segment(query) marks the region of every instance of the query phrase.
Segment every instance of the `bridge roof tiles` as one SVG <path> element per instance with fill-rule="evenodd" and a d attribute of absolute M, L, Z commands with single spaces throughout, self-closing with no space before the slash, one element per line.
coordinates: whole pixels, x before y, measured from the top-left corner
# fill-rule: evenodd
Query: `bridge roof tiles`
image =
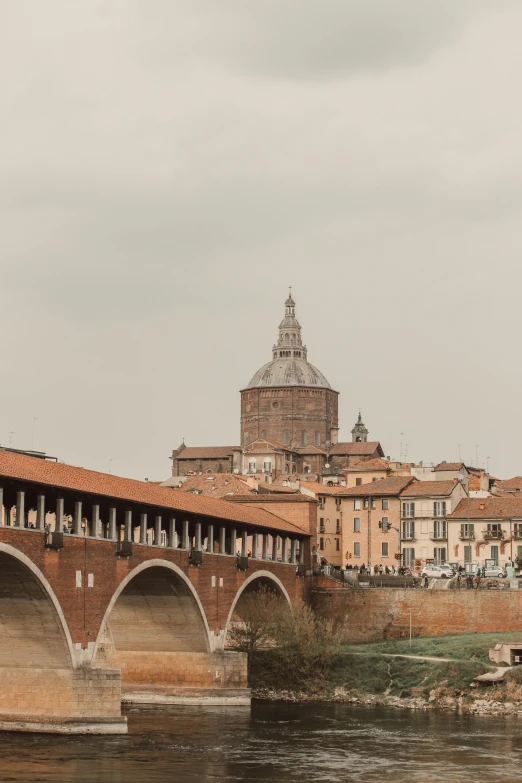
<path fill-rule="evenodd" d="M 163 508 L 176 512 L 184 512 L 220 520 L 306 536 L 308 534 L 303 529 L 263 509 L 231 503 L 226 501 L 174 490 L 150 483 L 97 472 L 65 464 L 47 461 L 9 452 L 0 448 L 0 486 L 3 477 L 68 490 L 86 493 L 106 498 L 137 503 L 158 508 Z"/>

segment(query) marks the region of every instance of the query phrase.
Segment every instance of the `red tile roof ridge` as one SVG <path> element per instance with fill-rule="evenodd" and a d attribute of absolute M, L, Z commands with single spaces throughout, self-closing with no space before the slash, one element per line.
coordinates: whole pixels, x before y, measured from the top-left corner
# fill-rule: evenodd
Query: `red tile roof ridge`
<path fill-rule="evenodd" d="M 449 479 L 451 480 L 429 481 L 425 481 L 419 480 L 404 489 L 401 493 L 402 496 L 418 496 L 427 495 L 431 496 L 436 495 L 449 495 L 459 483 L 457 479 Z"/>
<path fill-rule="evenodd" d="M 102 497 L 127 501 L 153 507 L 183 512 L 245 524 L 291 532 L 302 533 L 302 529 L 263 509 L 256 509 L 245 506 L 235 506 L 223 500 L 181 491 L 155 485 L 141 481 L 98 472 L 61 463 L 47 461 L 6 451 L 0 448 L 0 483 L 2 477 L 41 484 L 66 490 L 70 490 Z"/>

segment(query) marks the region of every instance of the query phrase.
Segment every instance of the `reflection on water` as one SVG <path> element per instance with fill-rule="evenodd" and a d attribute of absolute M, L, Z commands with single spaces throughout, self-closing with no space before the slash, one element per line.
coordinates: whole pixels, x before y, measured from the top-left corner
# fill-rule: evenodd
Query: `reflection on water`
<path fill-rule="evenodd" d="M 288 783 L 308 781 L 396 782 L 433 783 L 496 783 L 504 779 L 521 780 L 522 755 L 519 733 L 522 725 L 517 717 L 503 718 L 458 717 L 448 713 L 419 713 L 342 705 L 274 705 L 256 704 L 251 708 L 206 708 L 174 707 L 128 712 L 129 736 L 99 736 L 65 737 L 54 735 L 0 733 L 1 753 L 0 780 L 28 783 L 120 783 L 208 781 L 270 781 L 274 783 Z"/>

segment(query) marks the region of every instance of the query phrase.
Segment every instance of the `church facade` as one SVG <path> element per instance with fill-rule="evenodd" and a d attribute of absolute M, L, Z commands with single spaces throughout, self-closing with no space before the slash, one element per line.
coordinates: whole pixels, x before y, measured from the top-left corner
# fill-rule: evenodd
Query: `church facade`
<path fill-rule="evenodd" d="M 290 294 L 285 303 L 284 316 L 279 325 L 277 341 L 272 348 L 272 359 L 258 370 L 241 393 L 240 445 L 235 447 L 190 447 L 183 444 L 173 452 L 173 475 L 191 475 L 207 472 L 232 472 L 259 476 L 260 481 L 271 482 L 283 474 L 324 475 L 334 469 L 337 473 L 355 462 L 384 456 L 378 442 L 368 442 L 368 432 L 360 416 L 352 432 L 352 442 L 338 443 L 339 426 L 338 411 L 339 392 L 333 389 L 323 374 L 308 361 L 307 349 L 302 340 L 301 326 L 296 316 L 294 299 Z"/>

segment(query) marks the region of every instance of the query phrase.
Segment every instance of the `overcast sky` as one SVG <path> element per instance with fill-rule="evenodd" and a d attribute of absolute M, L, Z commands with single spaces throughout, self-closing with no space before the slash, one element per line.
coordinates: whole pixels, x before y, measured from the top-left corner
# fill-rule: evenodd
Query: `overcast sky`
<path fill-rule="evenodd" d="M 171 471 L 170 454 L 183 438 L 190 445 L 233 445 L 239 442 L 239 391 L 270 355 L 290 283 L 310 360 L 340 393 L 340 439 L 348 440 L 360 406 L 372 439 L 381 441 L 386 455 L 426 461 L 457 460 L 486 463 L 499 478 L 521 474 L 522 108 L 520 102 L 522 3 L 510 0 L 23 0 L 0 0 L 0 187 L 1 343 L 0 444 L 43 450 L 73 464 L 139 478 L 164 479 Z"/>

